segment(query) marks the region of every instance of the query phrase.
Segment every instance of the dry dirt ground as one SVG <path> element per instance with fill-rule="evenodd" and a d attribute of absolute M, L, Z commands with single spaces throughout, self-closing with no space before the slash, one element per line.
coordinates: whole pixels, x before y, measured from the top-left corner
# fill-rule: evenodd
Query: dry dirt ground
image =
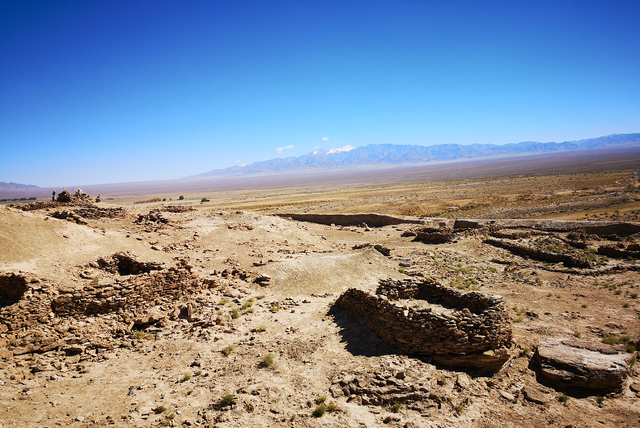
<path fill-rule="evenodd" d="M 53 298 L 60 293 L 78 293 L 151 277 L 159 271 L 131 275 L 99 269 L 96 261 L 122 251 L 142 262 L 160 263 L 164 269 L 188 265 L 189 273 L 210 285 L 189 291 L 156 296 L 145 307 L 79 316 L 48 314 L 47 322 L 0 334 L 0 427 L 91 426 L 145 427 L 149 426 L 414 427 L 640 427 L 640 398 L 628 386 L 640 382 L 640 372 L 635 364 L 622 392 L 603 396 L 555 389 L 538 381 L 531 359 L 537 342 L 548 337 L 579 337 L 599 342 L 606 336 L 636 341 L 640 334 L 640 286 L 637 260 L 594 258 L 601 272 L 589 274 L 519 256 L 484 243 L 485 232 L 470 231 L 445 244 L 425 244 L 402 234 L 416 226 L 409 224 L 379 227 L 327 225 L 295 221 L 268 214 L 283 211 L 296 203 L 299 212 L 375 211 L 366 198 L 385 198 L 375 191 L 389 191 L 389 200 L 378 201 L 389 208 L 396 201 L 420 207 L 415 188 L 405 187 L 399 199 L 398 185 L 371 189 L 372 196 L 358 188 L 315 189 L 246 193 L 241 203 L 239 193 L 205 195 L 211 200 L 201 205 L 195 195 L 149 204 L 124 203 L 127 215 L 114 218 L 83 218 L 80 223 L 52 217 L 56 209 L 27 211 L 0 205 L 0 274 L 24 272 L 37 279 L 21 300 Z M 445 285 L 504 296 L 512 316 L 516 351 L 512 360 L 493 376 L 431 365 L 429 358 L 405 355 L 385 344 L 347 312 L 332 304 L 349 287 L 374 290 L 379 279 L 405 278 L 409 275 L 426 275 Z M 609 209 L 602 218 L 612 218 L 617 204 L 634 204 L 635 189 L 631 172 L 576 178 L 577 186 L 553 184 L 554 177 L 499 183 L 486 179 L 487 191 L 473 193 L 459 182 L 430 183 L 445 197 L 432 196 L 438 213 L 454 199 L 465 203 L 474 198 L 505 198 L 505 203 L 486 208 L 488 214 L 522 208 L 515 195 L 496 195 L 506 186 L 521 185 L 521 194 L 540 202 L 529 205 L 540 211 L 546 196 L 567 195 L 562 204 L 601 198 Z M 37 331 L 57 332 L 72 344 L 34 352 L 15 351 Z M 393 391 L 405 388 L 425 390 L 430 399 L 425 403 L 394 402 Z M 167 205 L 197 206 L 196 210 L 147 217 L 137 222 L 138 216 Z M 527 386 L 543 396 L 543 405 L 526 400 L 522 391 Z M 361 392 L 348 397 L 339 391 L 340 381 Z M 322 401 L 329 408 L 325 415 L 313 414 Z M 123 201 L 111 200 L 97 205 L 112 209 Z M 540 236 L 519 238 L 520 243 L 533 245 Z M 372 247 L 377 243 L 391 250 L 389 257 Z M 18 302 L 5 300 L 0 311 L 7 311 Z M 390 397 L 381 405 L 367 404 L 384 395 Z M 152 322 L 135 324 L 151 313 L 157 316 Z M 463 217 L 457 207 L 445 217 Z M 624 266 L 624 270 L 606 271 L 611 266 Z M 271 281 L 253 282 L 262 275 Z"/>

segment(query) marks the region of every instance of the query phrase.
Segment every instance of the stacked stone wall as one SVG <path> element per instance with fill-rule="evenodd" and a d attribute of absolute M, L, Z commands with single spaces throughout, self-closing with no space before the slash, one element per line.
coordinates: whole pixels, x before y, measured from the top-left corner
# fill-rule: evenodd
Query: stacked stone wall
<path fill-rule="evenodd" d="M 161 304 L 176 293 L 187 294 L 205 288 L 209 288 L 215 284 L 214 280 L 203 279 L 190 274 L 187 270 L 173 268 L 163 272 L 141 274 L 130 280 L 106 284 L 90 285 L 84 286 L 82 290 L 70 289 L 60 289 L 59 294 L 51 303 L 51 308 L 56 315 L 67 316 L 94 315 L 121 310 L 128 310 Z"/>
<path fill-rule="evenodd" d="M 426 355 L 466 354 L 477 353 L 510 346 L 512 341 L 511 323 L 501 296 L 488 296 L 474 292 L 465 294 L 428 281 L 404 280 L 400 281 L 382 280 L 376 295 L 355 289 L 350 289 L 341 295 L 337 302 L 342 308 L 351 312 L 365 325 L 377 333 L 384 341 L 409 354 Z M 394 304 L 392 300 L 405 298 L 414 299 L 422 299 L 432 302 L 440 301 L 456 308 L 436 314 L 431 308 L 424 309 L 405 307 Z"/>

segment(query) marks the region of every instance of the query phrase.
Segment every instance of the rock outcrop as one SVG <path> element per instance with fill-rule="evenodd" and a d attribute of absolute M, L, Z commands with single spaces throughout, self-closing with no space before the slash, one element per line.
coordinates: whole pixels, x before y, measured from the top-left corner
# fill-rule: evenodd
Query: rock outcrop
<path fill-rule="evenodd" d="M 575 339 L 561 338 L 551 338 L 540 343 L 535 354 L 534 359 L 538 366 L 540 375 L 542 379 L 554 385 L 567 388 L 577 388 L 601 391 L 620 391 L 628 375 L 630 363 L 633 359 L 633 355 L 606 344 Z"/>

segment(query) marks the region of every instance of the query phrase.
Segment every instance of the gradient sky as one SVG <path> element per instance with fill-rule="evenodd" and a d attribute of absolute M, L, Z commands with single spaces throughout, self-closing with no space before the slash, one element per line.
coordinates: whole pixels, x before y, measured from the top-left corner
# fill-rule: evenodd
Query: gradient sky
<path fill-rule="evenodd" d="M 567 141 L 619 133 L 640 132 L 640 1 L 436 1 L 243 1 L 3 0 L 0 4 L 0 181 L 51 186 L 179 178 L 221 168 L 279 157 L 297 156 L 321 147 L 326 149 L 384 143 L 417 145 Z"/>

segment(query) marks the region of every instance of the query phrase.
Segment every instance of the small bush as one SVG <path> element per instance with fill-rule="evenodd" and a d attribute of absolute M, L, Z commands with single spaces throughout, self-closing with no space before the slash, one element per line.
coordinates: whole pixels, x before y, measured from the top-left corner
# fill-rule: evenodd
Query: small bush
<path fill-rule="evenodd" d="M 392 411 L 395 413 L 399 413 L 401 412 L 403 408 L 402 404 L 399 401 L 395 401 L 392 407 Z"/>
<path fill-rule="evenodd" d="M 566 403 L 568 401 L 569 397 L 567 395 L 563 394 L 562 393 L 559 397 L 558 395 L 558 401 L 562 403 Z"/>
<path fill-rule="evenodd" d="M 265 367 L 269 367 L 273 365 L 274 361 L 274 358 L 272 354 L 269 354 L 265 355 L 262 361 L 262 365 Z"/>
<path fill-rule="evenodd" d="M 336 412 L 340 410 L 339 407 L 336 402 L 332 402 L 327 405 L 327 411 L 331 413 Z"/>
<path fill-rule="evenodd" d="M 313 414 L 313 416 L 317 418 L 324 416 L 327 410 L 327 408 L 325 404 L 320 404 L 314 409 Z"/>
<path fill-rule="evenodd" d="M 320 395 L 315 399 L 315 403 L 317 404 L 321 404 L 325 402 L 327 399 L 327 395 Z"/>
<path fill-rule="evenodd" d="M 99 278 L 95 277 L 97 278 L 93 278 L 92 283 L 92 285 L 96 286 L 99 285 Z"/>
<path fill-rule="evenodd" d="M 602 406 L 603 403 L 605 399 L 603 396 L 597 396 L 596 398 L 598 405 Z"/>
<path fill-rule="evenodd" d="M 581 338 L 581 333 L 577 331 L 574 331 L 573 333 L 574 337 L 579 338 Z"/>
<path fill-rule="evenodd" d="M 633 293 L 629 296 L 633 299 L 637 299 L 638 295 L 637 293 Z"/>
<path fill-rule="evenodd" d="M 160 405 L 153 409 L 154 413 L 157 414 L 161 414 L 167 411 L 168 409 L 164 406 Z"/>
<path fill-rule="evenodd" d="M 463 413 L 466 407 L 464 403 L 459 403 L 455 408 L 456 411 L 459 415 Z"/>
<path fill-rule="evenodd" d="M 199 376 L 202 375 L 203 371 L 202 373 L 202 370 L 197 370 L 194 374 L 195 376 Z"/>
<path fill-rule="evenodd" d="M 258 331 L 260 332 L 264 332 L 267 331 L 267 327 L 265 325 L 261 325 L 258 327 Z"/>
<path fill-rule="evenodd" d="M 277 313 L 280 309 L 281 308 L 277 305 L 273 305 L 275 306 L 271 306 L 269 310 L 273 313 Z"/>
<path fill-rule="evenodd" d="M 239 318 L 240 315 L 238 309 L 236 308 L 231 311 L 231 317 L 232 319 L 236 319 Z"/>
<path fill-rule="evenodd" d="M 229 393 L 225 393 L 221 398 L 220 403 L 223 407 L 229 407 L 235 404 L 235 398 L 233 394 Z"/>
<path fill-rule="evenodd" d="M 191 375 L 189 374 L 185 374 L 182 379 L 181 382 L 185 382 L 190 380 L 191 379 Z"/>
<path fill-rule="evenodd" d="M 249 308 L 253 305 L 253 301 L 251 300 L 249 300 L 242 305 L 241 309 L 244 310 L 248 309 Z"/>
<path fill-rule="evenodd" d="M 201 203 L 208 202 L 210 202 L 208 201 L 210 200 L 205 197 L 204 196 L 201 200 Z"/>
<path fill-rule="evenodd" d="M 259 300 L 261 300 L 265 298 L 267 296 L 265 295 L 262 295 L 255 297 Z"/>
<path fill-rule="evenodd" d="M 235 346 L 231 345 L 229 345 L 223 349 L 222 352 L 225 356 L 229 356 L 233 351 L 235 348 Z"/>
<path fill-rule="evenodd" d="M 182 296 L 182 294 L 178 292 L 177 292 L 173 295 L 172 300 L 175 301 L 179 300 Z"/>

